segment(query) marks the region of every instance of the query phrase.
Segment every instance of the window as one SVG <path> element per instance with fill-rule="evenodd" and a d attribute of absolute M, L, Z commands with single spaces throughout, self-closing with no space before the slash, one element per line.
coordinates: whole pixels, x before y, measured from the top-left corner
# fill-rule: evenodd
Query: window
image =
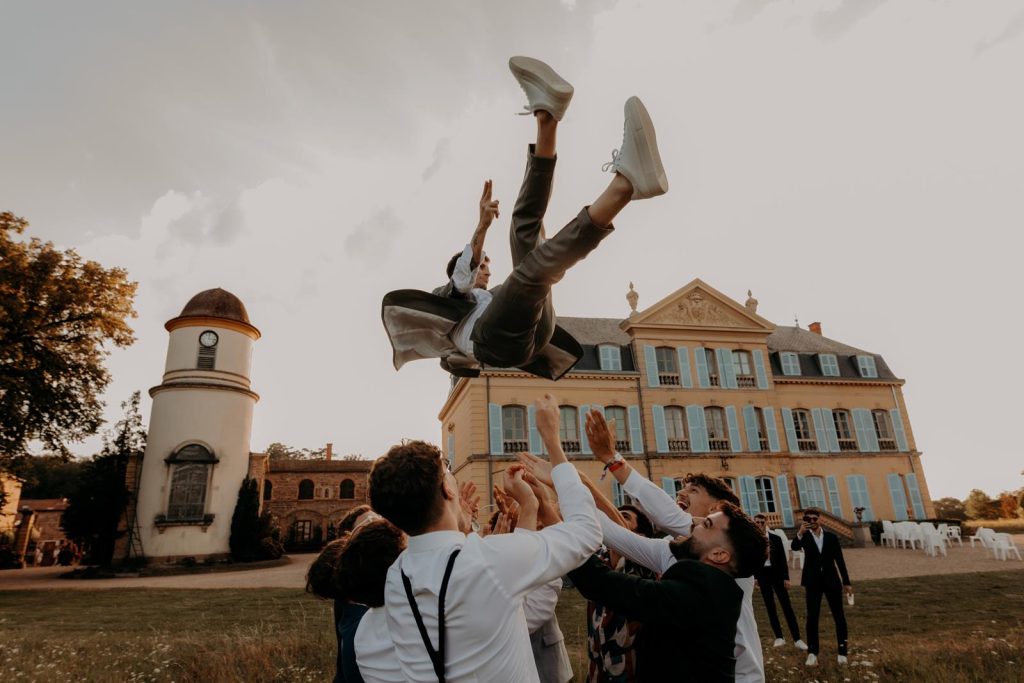
<path fill-rule="evenodd" d="M 355 496 L 355 482 L 350 479 L 346 479 L 341 482 L 339 493 L 339 498 L 344 499 L 353 499 Z"/>
<path fill-rule="evenodd" d="M 872 413 L 873 424 L 878 440 L 880 451 L 897 451 L 897 445 L 894 437 L 889 414 L 886 410 L 873 410 Z"/>
<path fill-rule="evenodd" d="M 207 463 L 191 462 L 174 465 L 167 514 L 167 520 L 200 520 L 204 517 L 207 485 L 211 465 Z"/>
<path fill-rule="evenodd" d="M 780 361 L 783 373 L 783 375 L 790 376 L 797 376 L 801 375 L 799 359 L 798 354 L 791 352 L 780 352 Z"/>
<path fill-rule="evenodd" d="M 216 349 L 219 338 L 216 332 L 212 330 L 205 330 L 199 336 L 199 345 L 197 357 L 197 369 L 206 370 L 211 370 L 215 369 Z"/>
<path fill-rule="evenodd" d="M 736 479 L 732 477 L 722 477 L 722 478 L 728 486 L 731 491 L 738 496 L 739 492 Z"/>
<path fill-rule="evenodd" d="M 824 482 L 822 478 L 817 476 L 811 476 L 805 478 L 805 491 L 807 507 L 815 507 L 826 511 L 826 504 Z"/>
<path fill-rule="evenodd" d="M 272 500 L 272 495 L 273 485 L 271 481 L 267 480 L 264 481 L 263 498 L 264 501 L 268 501 Z"/>
<path fill-rule="evenodd" d="M 305 543 L 309 543 L 312 539 L 312 530 L 313 524 L 311 520 L 298 520 L 294 522 L 292 535 L 294 542 L 302 544 Z"/>
<path fill-rule="evenodd" d="M 705 355 L 710 386 L 720 386 L 719 371 L 717 356 L 714 350 L 715 349 L 706 348 L 702 349 L 698 349 L 698 353 L 703 352 Z"/>
<path fill-rule="evenodd" d="M 840 375 L 838 363 L 836 355 L 832 354 L 818 354 L 818 360 L 821 371 L 824 376 L 833 376 L 837 377 Z"/>
<path fill-rule="evenodd" d="M 627 416 L 627 412 L 625 408 L 616 406 L 608 406 L 604 410 L 606 420 L 615 420 L 616 439 L 616 443 L 615 447 L 618 452 L 625 453 L 631 451 L 629 440 L 629 426 Z"/>
<path fill-rule="evenodd" d="M 599 357 L 600 369 L 606 371 L 622 371 L 621 350 L 620 346 L 608 345 L 601 345 L 598 347 L 599 353 Z"/>
<path fill-rule="evenodd" d="M 771 477 L 757 477 L 755 480 L 755 486 L 760 512 L 773 513 L 777 512 L 773 487 L 773 481 Z"/>
<path fill-rule="evenodd" d="M 502 406 L 503 453 L 513 453 L 521 451 L 528 451 L 526 408 L 522 406 Z"/>
<path fill-rule="evenodd" d="M 811 417 L 809 411 L 802 409 L 797 409 L 792 411 L 794 426 L 800 451 L 815 451 L 819 449 L 813 432 L 811 426 Z"/>
<path fill-rule="evenodd" d="M 314 484 L 312 480 L 304 479 L 299 483 L 298 490 L 298 500 L 312 500 L 314 496 Z"/>
<path fill-rule="evenodd" d="M 767 431 L 763 409 L 759 407 L 753 407 L 753 411 L 755 416 L 758 440 L 761 452 L 769 450 L 769 442 L 767 436 Z"/>
<path fill-rule="evenodd" d="M 859 355 L 856 357 L 861 378 L 877 378 L 878 376 L 874 356 Z"/>
<path fill-rule="evenodd" d="M 685 430 L 684 409 L 679 406 L 669 406 L 664 409 L 668 447 L 669 452 L 684 452 L 689 451 L 689 441 Z"/>
<path fill-rule="evenodd" d="M 579 429 L 578 408 L 571 406 L 560 406 L 560 438 L 563 451 L 567 454 L 581 452 L 581 445 L 579 437 Z"/>
<path fill-rule="evenodd" d="M 711 451 L 726 451 L 730 449 L 724 409 L 720 407 L 708 407 L 704 409 L 709 442 L 709 447 Z"/>
<path fill-rule="evenodd" d="M 854 434 L 851 428 L 852 421 L 849 411 L 845 410 L 834 410 L 832 414 L 838 440 L 840 451 L 856 451 L 858 447 Z"/>
<path fill-rule="evenodd" d="M 756 387 L 756 380 L 752 370 L 751 357 L 749 352 L 741 350 L 735 350 L 731 352 L 734 371 L 738 388 L 752 388 Z"/>
<path fill-rule="evenodd" d="M 668 347 L 657 347 L 655 351 L 660 384 L 677 386 L 680 385 L 680 378 L 677 357 L 675 349 Z"/>

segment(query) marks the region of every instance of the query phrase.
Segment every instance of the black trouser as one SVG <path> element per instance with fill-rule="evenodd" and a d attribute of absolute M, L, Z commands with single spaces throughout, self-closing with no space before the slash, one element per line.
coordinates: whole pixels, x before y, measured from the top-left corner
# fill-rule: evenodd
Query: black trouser
<path fill-rule="evenodd" d="M 776 610 L 774 596 L 777 596 L 791 634 L 794 641 L 800 640 L 799 626 L 789 597 L 788 590 L 784 584 L 784 579 L 778 579 L 765 575 L 758 575 L 757 580 L 773 632 L 776 638 L 783 638 L 783 631 Z"/>
<path fill-rule="evenodd" d="M 818 630 L 821 601 L 823 594 L 827 601 L 835 622 L 838 642 L 838 655 L 847 655 L 847 646 L 848 630 L 843 608 L 843 590 L 841 586 L 837 585 L 833 587 L 827 587 L 823 590 L 815 588 L 806 588 L 807 616 L 806 630 L 808 637 L 807 641 L 809 654 L 819 654 L 819 637 Z"/>
<path fill-rule="evenodd" d="M 551 339 L 555 324 L 555 316 L 551 300 L 551 287 L 561 279 L 569 268 L 589 254 L 614 228 L 595 225 L 585 208 L 555 235 L 540 244 L 540 234 L 551 191 L 555 160 L 535 157 L 531 144 L 525 175 L 512 217 L 510 236 L 513 270 L 506 280 L 493 291 L 493 299 L 475 325 L 471 337 L 474 344 L 474 355 L 482 363 L 496 367 L 517 367 L 528 363 Z"/>

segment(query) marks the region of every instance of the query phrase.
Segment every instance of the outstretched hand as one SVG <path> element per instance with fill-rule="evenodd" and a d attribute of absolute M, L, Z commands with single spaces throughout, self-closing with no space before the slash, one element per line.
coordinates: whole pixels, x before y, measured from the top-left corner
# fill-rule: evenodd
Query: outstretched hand
<path fill-rule="evenodd" d="M 606 421 L 601 411 L 597 410 L 592 410 L 587 412 L 585 423 L 585 430 L 591 450 L 597 459 L 605 463 L 611 462 L 615 452 L 615 431 L 616 427 L 615 420 Z"/>
<path fill-rule="evenodd" d="M 519 452 L 515 455 L 531 474 L 542 483 L 553 487 L 552 470 L 552 466 L 550 462 L 532 454 L 525 452 Z"/>
<path fill-rule="evenodd" d="M 499 204 L 499 200 L 492 200 L 492 180 L 486 180 L 484 186 L 479 205 L 480 215 L 479 226 L 484 229 L 490 226 L 494 219 L 500 217 Z"/>
<path fill-rule="evenodd" d="M 520 508 L 535 507 L 538 505 L 538 500 L 532 489 L 528 483 L 524 481 L 523 476 L 525 470 L 525 466 L 521 464 L 513 464 L 506 468 L 504 475 L 504 487 L 507 494 L 519 504 Z"/>

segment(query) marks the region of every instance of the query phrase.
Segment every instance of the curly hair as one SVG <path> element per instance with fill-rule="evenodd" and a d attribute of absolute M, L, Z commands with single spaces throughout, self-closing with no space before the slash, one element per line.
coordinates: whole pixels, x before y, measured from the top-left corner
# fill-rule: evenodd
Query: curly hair
<path fill-rule="evenodd" d="M 736 505 L 724 501 L 718 509 L 729 518 L 729 524 L 725 533 L 732 548 L 732 556 L 731 567 L 734 578 L 745 578 L 751 576 L 759 569 L 764 566 L 768 551 L 767 539 L 750 518 Z"/>
<path fill-rule="evenodd" d="M 443 505 L 442 486 L 444 475 L 441 452 L 436 446 L 416 439 L 392 446 L 386 454 L 375 462 L 370 472 L 369 497 L 372 508 L 400 529 L 411 535 L 420 534 L 440 517 Z"/>
<path fill-rule="evenodd" d="M 363 504 L 355 507 L 350 510 L 342 517 L 337 526 L 337 532 L 339 537 L 352 531 L 358 518 L 373 509 L 369 505 Z"/>
<path fill-rule="evenodd" d="M 333 575 L 333 584 L 337 595 L 349 601 L 373 607 L 384 605 L 384 593 L 388 569 L 406 547 L 406 536 L 396 527 L 383 518 L 362 524 L 347 536 Z"/>
<path fill-rule="evenodd" d="M 345 537 L 332 541 L 325 545 L 319 555 L 309 567 L 306 577 L 306 592 L 324 599 L 334 599 L 338 597 L 333 580 L 333 576 L 340 556 L 345 546 Z"/>
<path fill-rule="evenodd" d="M 684 484 L 693 484 L 702 488 L 712 497 L 719 501 L 726 502 L 738 506 L 740 503 L 738 498 L 724 479 L 712 476 L 702 473 L 690 474 L 685 475 Z"/>

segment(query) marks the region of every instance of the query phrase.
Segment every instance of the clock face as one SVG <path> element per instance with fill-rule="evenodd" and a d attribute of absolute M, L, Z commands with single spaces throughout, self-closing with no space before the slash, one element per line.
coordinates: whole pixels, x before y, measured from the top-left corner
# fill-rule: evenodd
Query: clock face
<path fill-rule="evenodd" d="M 217 333 L 211 330 L 208 330 L 201 333 L 199 340 L 201 345 L 208 348 L 216 346 L 218 339 Z"/>

